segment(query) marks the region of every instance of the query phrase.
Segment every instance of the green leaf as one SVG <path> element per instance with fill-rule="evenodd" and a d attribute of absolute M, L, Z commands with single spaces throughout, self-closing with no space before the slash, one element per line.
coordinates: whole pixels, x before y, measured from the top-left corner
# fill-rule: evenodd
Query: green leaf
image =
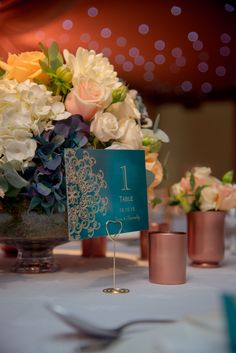
<path fill-rule="evenodd" d="M 0 79 L 5 73 L 5 72 L 1 67 L 0 70 Z"/>
<path fill-rule="evenodd" d="M 234 174 L 233 170 L 231 170 L 227 172 L 223 175 L 222 180 L 223 184 L 231 184 L 233 181 Z"/>
<path fill-rule="evenodd" d="M 0 187 L 4 192 L 5 193 L 7 192 L 8 188 L 8 183 L 6 179 L 3 175 L 0 175 Z"/>
<path fill-rule="evenodd" d="M 151 199 L 151 204 L 153 208 L 155 207 L 162 202 L 162 199 L 157 197 L 155 198 L 152 200 Z"/>
<path fill-rule="evenodd" d="M 40 42 L 38 43 L 39 47 L 46 57 L 48 57 L 48 50 L 47 49 L 42 42 Z"/>
<path fill-rule="evenodd" d="M 29 212 L 39 205 L 40 205 L 41 201 L 41 198 L 40 198 L 36 196 L 37 197 L 34 197 L 32 198 L 29 206 L 28 211 Z"/>
<path fill-rule="evenodd" d="M 57 58 L 59 52 L 59 48 L 57 43 L 55 42 L 53 42 L 48 49 L 48 53 L 49 59 L 50 62 L 55 59 Z"/>
<path fill-rule="evenodd" d="M 21 177 L 12 165 L 13 164 L 7 163 L 1 166 L 1 167 L 7 180 L 9 184 L 18 189 L 20 189 L 27 186 L 28 185 L 28 181 L 27 181 Z"/>
<path fill-rule="evenodd" d="M 59 59 L 57 56 L 56 58 L 55 58 L 51 60 L 50 61 L 50 66 L 54 71 L 63 64 Z"/>
<path fill-rule="evenodd" d="M 171 200 L 169 203 L 170 206 L 175 206 L 180 205 L 180 201 L 178 200 Z"/>
<path fill-rule="evenodd" d="M 193 191 L 195 186 L 195 179 L 193 174 L 191 174 L 190 177 L 190 183 L 191 191 Z"/>
<path fill-rule="evenodd" d="M 48 72 L 50 72 L 50 69 L 48 65 L 45 61 L 39 60 L 39 63 L 43 71 Z"/>

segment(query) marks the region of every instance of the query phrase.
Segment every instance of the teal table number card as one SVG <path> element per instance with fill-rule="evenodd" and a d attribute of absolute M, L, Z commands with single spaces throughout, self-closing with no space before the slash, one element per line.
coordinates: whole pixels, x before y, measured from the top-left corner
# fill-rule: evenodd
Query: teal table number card
<path fill-rule="evenodd" d="M 122 233 L 148 229 L 147 190 L 144 151 L 138 150 L 101 150 L 65 149 L 66 184 L 67 190 L 68 226 L 70 239 L 83 239 L 107 235 L 106 221 L 122 222 Z"/>

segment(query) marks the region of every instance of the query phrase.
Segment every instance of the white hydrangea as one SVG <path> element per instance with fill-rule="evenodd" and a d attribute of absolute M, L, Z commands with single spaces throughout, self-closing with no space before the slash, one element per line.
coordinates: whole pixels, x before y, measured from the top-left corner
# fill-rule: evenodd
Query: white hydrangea
<path fill-rule="evenodd" d="M 0 163 L 11 162 L 18 170 L 26 168 L 34 156 L 37 145 L 32 137 L 40 134 L 45 130 L 53 128 L 52 122 L 55 120 L 63 120 L 68 118 L 71 114 L 65 111 L 64 103 L 59 102 L 59 97 L 53 97 L 44 85 L 39 85 L 28 80 L 20 83 L 14 80 L 6 80 L 0 80 Z"/>

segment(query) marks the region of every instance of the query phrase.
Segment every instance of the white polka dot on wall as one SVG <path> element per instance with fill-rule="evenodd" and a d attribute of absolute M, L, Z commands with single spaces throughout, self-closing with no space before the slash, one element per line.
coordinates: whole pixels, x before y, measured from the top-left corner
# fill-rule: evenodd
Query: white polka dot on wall
<path fill-rule="evenodd" d="M 188 92 L 192 90 L 192 83 L 189 81 L 184 81 L 181 83 L 181 87 L 184 92 Z"/>
<path fill-rule="evenodd" d="M 204 46 L 202 41 L 198 40 L 194 42 L 193 43 L 192 45 L 194 50 L 199 51 L 203 49 L 203 45 Z"/>
<path fill-rule="evenodd" d="M 155 49 L 160 50 L 158 51 L 164 50 L 166 45 L 164 41 L 162 40 L 159 40 L 155 41 L 154 45 Z"/>
<path fill-rule="evenodd" d="M 229 47 L 225 46 L 224 46 L 220 48 L 220 55 L 225 57 L 230 55 L 231 51 Z"/>
<path fill-rule="evenodd" d="M 96 17 L 98 14 L 98 9 L 95 7 L 91 7 L 89 8 L 87 14 L 88 12 L 88 16 L 92 17 Z"/>
<path fill-rule="evenodd" d="M 112 51 L 111 48 L 103 48 L 102 51 L 103 55 L 107 57 L 110 57 L 112 55 Z"/>
<path fill-rule="evenodd" d="M 208 70 L 208 64 L 204 62 L 202 62 L 197 65 L 199 66 L 197 66 L 199 71 L 203 73 L 207 72 Z"/>
<path fill-rule="evenodd" d="M 110 38 L 112 34 L 112 32 L 110 28 L 102 28 L 100 32 L 101 37 L 107 39 L 105 38 Z"/>
<path fill-rule="evenodd" d="M 139 25 L 138 29 L 139 33 L 144 35 L 148 33 L 149 31 L 149 26 L 146 24 L 142 24 L 140 25 Z"/>
<path fill-rule="evenodd" d="M 130 61 L 126 61 L 124 62 L 122 67 L 124 71 L 128 72 L 132 71 L 134 66 L 132 62 Z"/>
<path fill-rule="evenodd" d="M 226 72 L 226 68 L 223 66 L 218 66 L 216 69 L 216 75 L 220 77 L 221 77 L 225 76 Z"/>
<path fill-rule="evenodd" d="M 134 47 L 133 47 L 129 49 L 129 55 L 130 57 L 134 57 L 138 56 L 140 52 L 138 48 Z"/>
<path fill-rule="evenodd" d="M 144 69 L 147 71 L 153 71 L 155 68 L 155 64 L 151 61 L 147 61 L 144 66 Z"/>
<path fill-rule="evenodd" d="M 173 16 L 177 16 L 181 15 L 182 11 L 181 7 L 177 6 L 172 6 L 171 9 L 171 13 Z"/>
<path fill-rule="evenodd" d="M 134 60 L 135 64 L 138 65 L 143 65 L 145 61 L 143 56 L 140 55 L 134 58 Z"/>
<path fill-rule="evenodd" d="M 73 27 L 73 21 L 69 19 L 67 19 L 63 21 L 62 26 L 64 30 L 71 30 Z"/>
<path fill-rule="evenodd" d="M 118 37 L 116 41 L 117 46 L 122 47 L 126 46 L 127 44 L 127 39 L 126 38 L 121 36 L 122 37 Z"/>
<path fill-rule="evenodd" d="M 145 72 L 144 75 L 144 80 L 148 82 L 153 81 L 154 77 L 154 75 L 152 71 L 147 71 L 149 72 Z"/>
<path fill-rule="evenodd" d="M 209 93 L 211 92 L 213 88 L 211 83 L 207 82 L 204 82 L 201 86 L 201 91 L 204 93 Z"/>
<path fill-rule="evenodd" d="M 124 55 L 120 54 L 119 54 L 115 56 L 115 62 L 120 65 L 124 63 L 126 59 Z"/>
<path fill-rule="evenodd" d="M 88 43 L 91 39 L 91 37 L 89 33 L 82 33 L 80 36 L 80 40 L 84 43 Z"/>
<path fill-rule="evenodd" d="M 199 36 L 197 32 L 191 31 L 193 32 L 189 32 L 187 38 L 188 36 L 188 40 L 191 42 L 194 42 L 198 40 Z"/>
<path fill-rule="evenodd" d="M 231 36 L 227 33 L 222 33 L 220 37 L 221 42 L 225 44 L 228 44 L 231 40 Z"/>
<path fill-rule="evenodd" d="M 182 56 L 182 49 L 177 47 L 178 48 L 173 48 L 171 51 L 172 56 L 176 58 L 178 58 Z"/>
<path fill-rule="evenodd" d="M 164 55 L 160 54 L 157 54 L 154 59 L 154 60 L 157 65 L 161 65 L 165 63 L 166 59 Z"/>
<path fill-rule="evenodd" d="M 235 11 L 235 7 L 231 4 L 226 3 L 225 6 L 225 10 L 230 13 Z"/>

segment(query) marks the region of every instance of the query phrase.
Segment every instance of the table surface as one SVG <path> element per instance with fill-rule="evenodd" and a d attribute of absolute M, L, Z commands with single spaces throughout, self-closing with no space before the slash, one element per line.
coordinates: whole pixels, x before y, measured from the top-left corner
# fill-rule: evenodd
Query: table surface
<path fill-rule="evenodd" d="M 151 284 L 148 279 L 148 263 L 139 259 L 139 244 L 138 239 L 124 239 L 117 242 L 117 286 L 131 289 L 129 294 L 117 295 L 103 294 L 102 289 L 112 286 L 112 262 L 111 241 L 109 241 L 107 254 L 106 258 L 84 258 L 80 256 L 80 242 L 71 242 L 58 247 L 54 251 L 55 257 L 61 268 L 59 272 L 48 274 L 23 275 L 11 273 L 9 269 L 14 260 L 0 255 L 0 353 L 71 353 L 80 352 L 81 342 L 73 330 L 50 313 L 45 307 L 45 303 L 53 303 L 62 305 L 75 314 L 106 327 L 112 327 L 129 320 L 141 318 L 173 318 L 179 321 L 173 324 L 140 325 L 128 330 L 117 343 L 112 345 L 105 351 L 123 353 L 127 352 L 186 353 L 221 353 L 228 352 L 227 339 L 224 329 L 224 323 L 221 312 L 221 295 L 225 292 L 236 292 L 236 256 L 226 255 L 221 267 L 213 269 L 202 269 L 187 267 L 187 282 L 182 285 L 163 285 Z"/>

